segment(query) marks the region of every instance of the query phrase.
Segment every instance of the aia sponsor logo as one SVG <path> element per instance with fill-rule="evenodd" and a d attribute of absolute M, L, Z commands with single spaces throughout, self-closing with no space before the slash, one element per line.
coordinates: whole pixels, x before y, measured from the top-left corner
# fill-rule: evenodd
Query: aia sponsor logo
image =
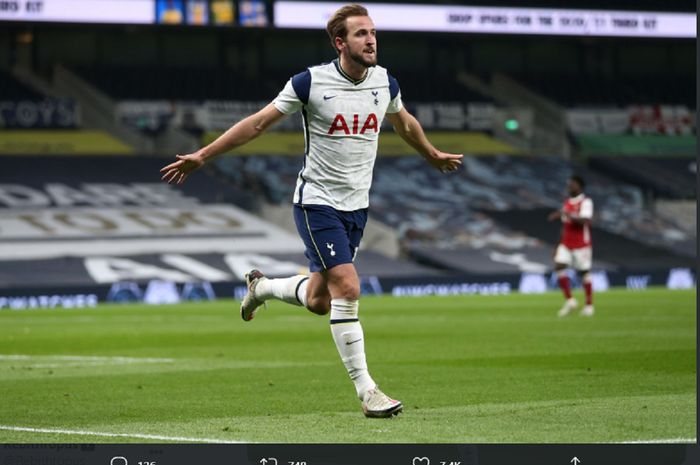
<path fill-rule="evenodd" d="M 351 121 L 352 127 L 349 126 L 345 118 L 342 114 L 337 114 L 334 119 L 328 131 L 328 135 L 333 135 L 336 131 L 340 131 L 347 135 L 351 135 L 364 134 L 368 131 L 378 132 L 378 122 L 377 117 L 374 113 L 370 113 L 366 118 L 360 128 L 360 117 L 358 114 L 354 114 Z"/>

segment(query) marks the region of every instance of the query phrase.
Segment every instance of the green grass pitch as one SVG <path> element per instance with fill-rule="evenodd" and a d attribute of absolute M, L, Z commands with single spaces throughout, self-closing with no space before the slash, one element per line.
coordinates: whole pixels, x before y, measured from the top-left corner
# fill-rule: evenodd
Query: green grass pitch
<path fill-rule="evenodd" d="M 332 341 L 326 317 L 319 317 L 299 308 L 274 302 L 250 323 L 240 321 L 237 302 L 231 300 L 170 306 L 101 306 L 89 310 L 0 311 L 0 442 L 166 442 L 203 441 L 363 443 L 370 442 L 514 443 L 547 442 L 696 441 L 696 291 L 650 290 L 637 292 L 616 290 L 596 295 L 596 316 L 589 319 L 575 315 L 559 320 L 555 315 L 562 302 L 560 294 L 407 298 L 363 297 L 359 310 L 365 331 L 369 369 L 384 391 L 405 403 L 405 413 L 394 419 L 366 419 Z"/>

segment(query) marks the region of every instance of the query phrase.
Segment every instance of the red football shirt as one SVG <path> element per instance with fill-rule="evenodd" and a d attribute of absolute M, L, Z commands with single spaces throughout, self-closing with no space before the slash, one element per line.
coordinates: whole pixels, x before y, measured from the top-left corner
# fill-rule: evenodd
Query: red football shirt
<path fill-rule="evenodd" d="M 591 241 L 590 226 L 587 224 L 577 224 L 572 221 L 570 217 L 586 219 L 592 219 L 593 213 L 593 204 L 592 200 L 583 194 L 579 194 L 578 196 L 569 198 L 564 201 L 562 211 L 568 215 L 562 215 L 563 229 L 560 243 L 570 249 L 576 249 L 591 246 Z"/>

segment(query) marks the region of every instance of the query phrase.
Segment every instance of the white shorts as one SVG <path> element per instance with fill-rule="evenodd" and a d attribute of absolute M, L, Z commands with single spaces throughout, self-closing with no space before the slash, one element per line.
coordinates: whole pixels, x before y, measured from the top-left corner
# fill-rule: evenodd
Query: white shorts
<path fill-rule="evenodd" d="M 557 248 L 554 260 L 556 264 L 563 264 L 573 268 L 579 271 L 587 271 L 591 269 L 592 261 L 592 246 L 574 249 L 570 249 L 562 244 L 559 244 Z"/>

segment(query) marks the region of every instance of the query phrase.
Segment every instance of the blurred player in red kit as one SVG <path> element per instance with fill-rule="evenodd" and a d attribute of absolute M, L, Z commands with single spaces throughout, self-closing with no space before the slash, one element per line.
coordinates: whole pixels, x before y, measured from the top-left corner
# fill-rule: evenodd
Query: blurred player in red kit
<path fill-rule="evenodd" d="M 564 294 L 566 301 L 557 314 L 561 317 L 566 316 L 578 307 L 578 302 L 572 297 L 570 280 L 565 269 L 571 266 L 581 275 L 586 301 L 580 315 L 591 317 L 594 313 L 592 298 L 592 285 L 590 273 L 592 261 L 592 248 L 590 226 L 593 215 L 593 201 L 583 193 L 585 183 L 581 177 L 574 175 L 569 178 L 567 185 L 567 190 L 569 197 L 565 200 L 561 210 L 553 212 L 548 217 L 549 221 L 561 220 L 563 224 L 561 237 L 554 256 L 555 267 L 558 277 L 558 283 Z"/>

